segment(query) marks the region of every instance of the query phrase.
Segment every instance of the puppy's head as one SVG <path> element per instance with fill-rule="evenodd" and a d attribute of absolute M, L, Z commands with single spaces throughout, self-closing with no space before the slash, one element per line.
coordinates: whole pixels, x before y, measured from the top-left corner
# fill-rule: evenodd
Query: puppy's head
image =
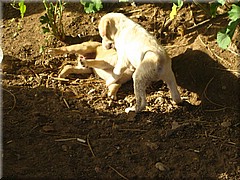
<path fill-rule="evenodd" d="M 114 38 L 117 31 L 117 30 L 114 18 L 108 15 L 103 16 L 100 20 L 98 28 L 99 30 L 100 35 L 102 38 L 102 44 L 104 48 L 109 49 L 114 48 Z"/>

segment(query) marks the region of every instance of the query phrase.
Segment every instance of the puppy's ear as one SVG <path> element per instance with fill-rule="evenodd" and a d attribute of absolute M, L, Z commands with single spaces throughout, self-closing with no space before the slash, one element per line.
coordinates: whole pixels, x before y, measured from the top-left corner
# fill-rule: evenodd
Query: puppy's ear
<path fill-rule="evenodd" d="M 112 39 L 112 36 L 114 36 L 116 32 L 116 30 L 115 23 L 113 19 L 108 18 L 108 19 L 103 20 L 105 21 L 100 22 L 99 27 L 100 31 L 101 30 L 100 34 L 103 36 L 107 37 L 108 39 Z"/>
<path fill-rule="evenodd" d="M 110 20 L 108 19 L 103 20 L 105 21 L 101 21 L 103 22 L 99 24 L 101 28 L 98 29 L 101 29 L 101 34 L 102 36 L 106 36 L 109 34 L 107 34 L 110 22 Z"/>

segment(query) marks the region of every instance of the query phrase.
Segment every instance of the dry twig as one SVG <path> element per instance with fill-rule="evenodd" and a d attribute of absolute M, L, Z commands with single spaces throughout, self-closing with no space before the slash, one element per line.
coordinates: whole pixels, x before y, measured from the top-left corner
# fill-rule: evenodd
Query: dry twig
<path fill-rule="evenodd" d="M 63 100 L 68 109 L 70 109 L 70 107 L 67 102 L 65 98 L 63 98 Z"/>
<path fill-rule="evenodd" d="M 148 130 L 136 129 L 128 129 L 124 128 L 126 129 L 119 129 L 119 131 L 127 131 L 140 132 L 146 132 Z"/>
<path fill-rule="evenodd" d="M 90 144 L 89 138 L 89 134 L 88 133 L 87 139 L 87 143 L 90 150 L 94 158 L 95 157 L 96 157 Z"/>
<path fill-rule="evenodd" d="M 78 138 L 66 138 L 62 139 L 57 139 L 54 141 L 59 142 L 67 141 L 76 140 Z"/>
<path fill-rule="evenodd" d="M 116 169 L 109 165 L 110 168 L 114 171 L 121 177 L 126 180 L 128 180 L 128 178 L 123 175 L 118 171 Z"/>
<path fill-rule="evenodd" d="M 217 58 L 222 61 L 226 61 L 226 60 L 219 56 L 210 49 L 203 41 L 200 36 L 200 34 L 198 37 L 201 42 L 204 46 L 211 54 Z M 239 75 L 239 71 L 235 70 L 227 69 L 225 70 L 231 72 L 234 74 L 238 76 Z"/>
<path fill-rule="evenodd" d="M 212 77 L 207 84 L 203 92 L 202 96 L 204 96 L 208 102 L 209 101 L 211 104 L 221 107 L 220 109 L 210 110 L 204 110 L 207 111 L 211 112 L 224 110 L 226 109 L 238 110 L 240 109 L 234 109 L 236 108 L 229 107 L 216 103 L 209 99 L 206 93 L 208 87 L 211 82 L 213 81 L 214 77 Z"/>
<path fill-rule="evenodd" d="M 68 79 L 57 77 L 52 77 L 52 79 L 60 81 L 64 81 L 68 82 L 70 80 Z"/>
<path fill-rule="evenodd" d="M 199 23 L 198 24 L 193 26 L 186 29 L 185 32 L 187 34 L 195 31 L 208 25 L 209 24 L 214 23 L 220 19 L 226 18 L 228 15 L 228 13 L 224 13 L 224 14 L 219 15 L 215 18 L 208 19 Z"/>
<path fill-rule="evenodd" d="M 8 90 L 3 88 L 3 90 L 4 90 L 10 94 L 13 98 L 14 101 L 13 106 L 7 113 L 8 114 L 9 113 L 15 108 L 16 104 L 16 98 L 14 94 Z"/>

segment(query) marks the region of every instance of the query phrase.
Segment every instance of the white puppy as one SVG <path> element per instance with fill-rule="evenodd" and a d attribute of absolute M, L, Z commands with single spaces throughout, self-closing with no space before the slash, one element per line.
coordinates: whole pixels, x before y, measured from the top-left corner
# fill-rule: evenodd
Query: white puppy
<path fill-rule="evenodd" d="M 102 45 L 107 49 L 116 48 L 118 57 L 118 60 L 113 71 L 113 75 L 106 82 L 107 86 L 111 85 L 111 84 L 116 82 L 122 75 L 126 68 L 130 68 L 134 67 L 135 71 L 133 75 L 134 87 L 134 92 L 136 99 L 136 105 L 132 107 L 126 109 L 126 112 L 133 111 L 139 112 L 145 109 L 146 105 L 146 87 L 153 81 L 157 81 L 162 80 L 166 82 L 171 92 L 172 99 L 177 103 L 181 103 L 181 98 L 177 88 L 176 80 L 171 67 L 171 60 L 170 58 L 164 49 L 151 34 L 150 34 L 140 25 L 131 20 L 124 15 L 120 13 L 108 13 L 101 18 L 99 24 L 99 32 L 102 38 Z"/>

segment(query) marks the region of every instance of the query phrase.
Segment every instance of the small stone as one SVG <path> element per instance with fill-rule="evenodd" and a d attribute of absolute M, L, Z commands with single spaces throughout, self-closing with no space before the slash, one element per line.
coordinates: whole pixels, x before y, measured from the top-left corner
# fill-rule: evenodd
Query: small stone
<path fill-rule="evenodd" d="M 225 121 L 226 122 L 222 122 L 221 125 L 221 126 L 226 127 L 227 127 L 231 126 L 231 122 Z"/>
<path fill-rule="evenodd" d="M 228 88 L 226 86 L 222 86 L 222 90 L 226 90 Z"/>
<path fill-rule="evenodd" d="M 68 146 L 66 145 L 62 145 L 62 149 L 65 153 L 66 152 L 68 151 Z"/>
<path fill-rule="evenodd" d="M 164 163 L 159 162 L 158 161 L 155 165 L 156 168 L 161 171 L 165 171 L 168 170 L 168 167 L 163 164 Z"/>
<path fill-rule="evenodd" d="M 55 130 L 53 126 L 49 125 L 46 125 L 42 127 L 43 131 L 48 132 L 53 132 Z"/>
<path fill-rule="evenodd" d="M 157 143 L 149 142 L 145 142 L 146 147 L 147 146 L 152 150 L 157 150 L 159 146 L 158 147 Z"/>

